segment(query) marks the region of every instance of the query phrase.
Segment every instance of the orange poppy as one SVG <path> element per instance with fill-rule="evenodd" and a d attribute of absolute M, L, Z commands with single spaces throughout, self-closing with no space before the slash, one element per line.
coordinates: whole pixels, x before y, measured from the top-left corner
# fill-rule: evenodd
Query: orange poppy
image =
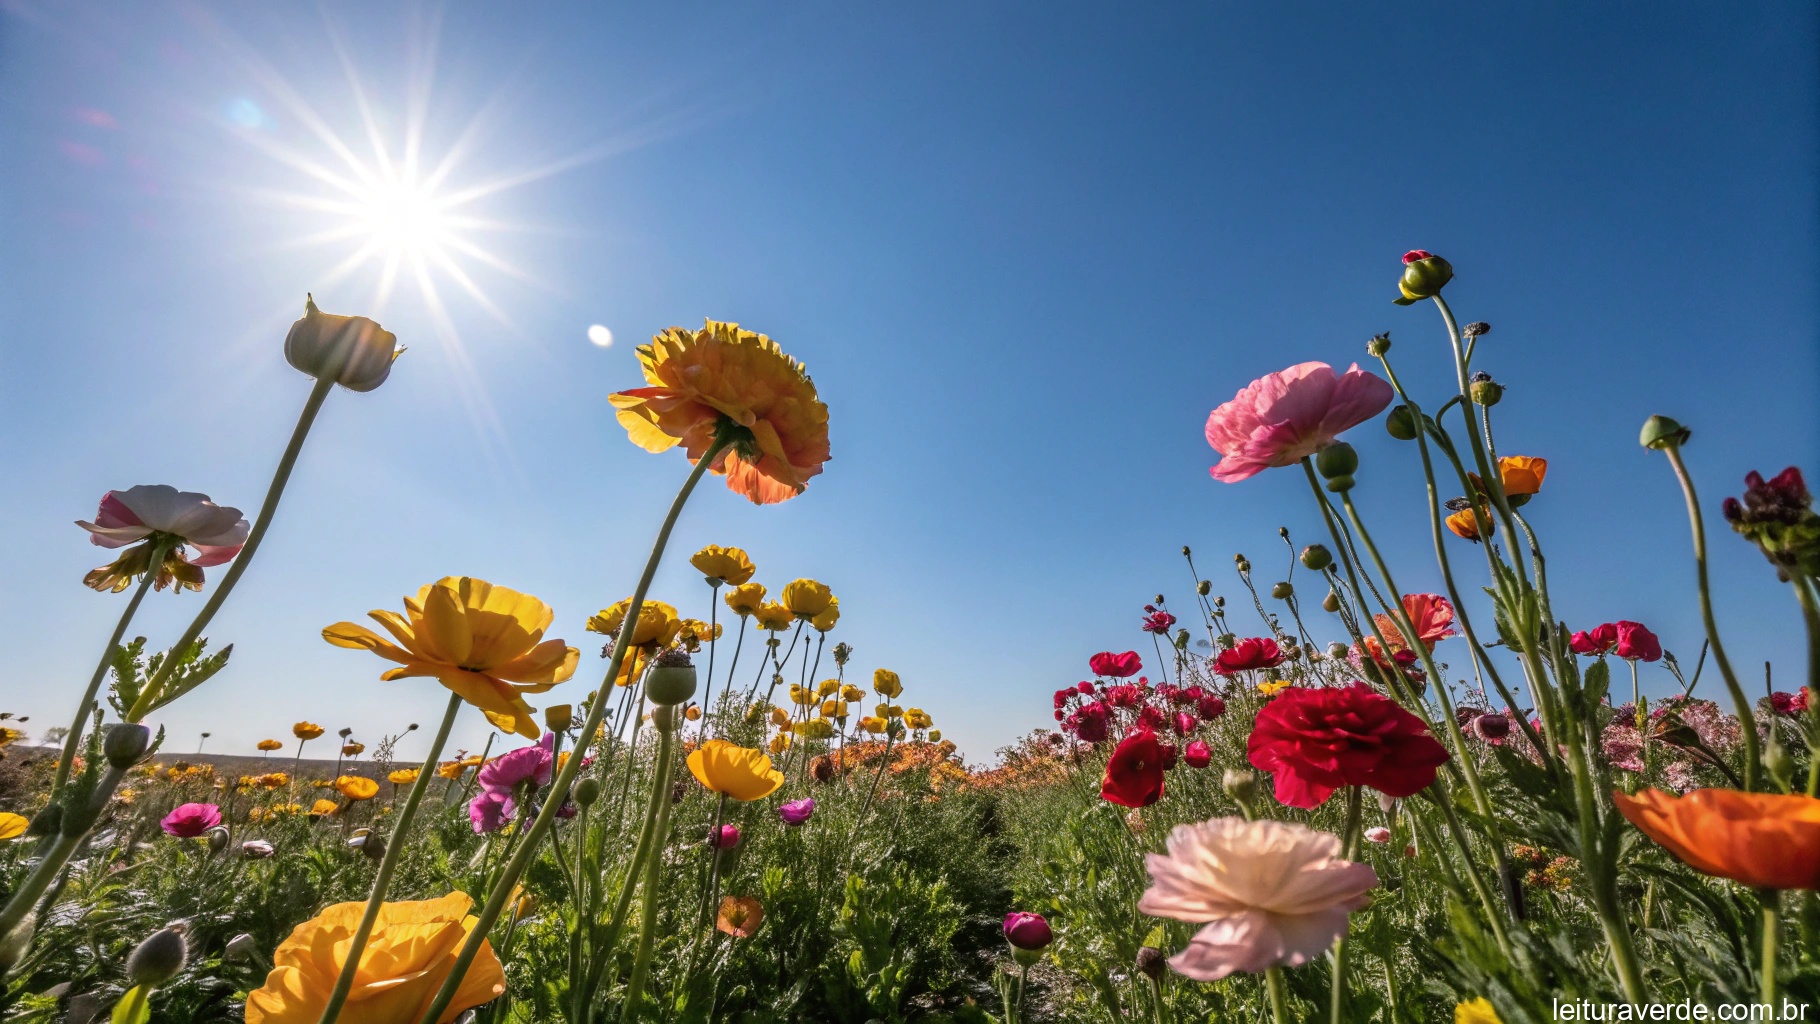
<path fill-rule="evenodd" d="M 1697 871 L 1761 889 L 1820 889 L 1820 799 L 1799 795 L 1759 794 L 1726 789 L 1699 789 L 1683 797 L 1652 788 L 1642 790 L 1634 798 L 1619 792 L 1612 794 L 1618 810 L 1640 830 Z"/>
<path fill-rule="evenodd" d="M 1469 507 L 1455 512 L 1447 516 L 1445 522 L 1449 530 L 1458 536 L 1476 542 L 1481 538 L 1482 532 L 1489 529 L 1491 522 L 1491 515 L 1488 508 L 1473 509 Z"/>
<path fill-rule="evenodd" d="M 740 938 L 749 937 L 755 933 L 764 918 L 764 909 L 756 898 L 728 896 L 722 899 L 717 917 L 716 926 L 719 931 Z"/>
<path fill-rule="evenodd" d="M 1507 497 L 1525 497 L 1538 493 L 1542 486 L 1547 470 L 1547 460 L 1539 457 L 1523 456 L 1499 457 L 1498 466 L 1501 485 Z"/>

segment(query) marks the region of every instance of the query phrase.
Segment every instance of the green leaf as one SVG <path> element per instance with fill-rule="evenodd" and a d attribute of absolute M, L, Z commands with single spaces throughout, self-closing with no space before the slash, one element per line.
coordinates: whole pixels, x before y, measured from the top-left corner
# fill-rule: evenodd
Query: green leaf
<path fill-rule="evenodd" d="M 119 1003 L 115 1005 L 111 1018 L 111 1024 L 149 1024 L 150 1019 L 149 998 L 150 990 L 144 986 L 134 986 L 125 993 Z"/>

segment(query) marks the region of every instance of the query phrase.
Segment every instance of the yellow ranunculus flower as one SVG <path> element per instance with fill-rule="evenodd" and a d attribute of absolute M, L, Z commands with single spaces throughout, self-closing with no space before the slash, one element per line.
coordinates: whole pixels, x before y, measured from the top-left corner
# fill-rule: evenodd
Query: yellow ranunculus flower
<path fill-rule="evenodd" d="M 720 623 L 710 624 L 701 620 L 689 618 L 681 620 L 678 641 L 692 649 L 701 643 L 718 640 L 724 631 Z"/>
<path fill-rule="evenodd" d="M 283 772 L 274 772 L 261 775 L 255 780 L 258 785 L 267 789 L 277 789 L 287 787 L 290 781 L 288 774 Z"/>
<path fill-rule="evenodd" d="M 816 718 L 796 723 L 793 728 L 794 733 L 807 739 L 826 739 L 832 736 L 832 727 L 826 719 Z"/>
<path fill-rule="evenodd" d="M 317 724 L 306 721 L 300 721 L 293 726 L 293 733 L 296 738 L 306 741 L 320 737 L 324 733 L 324 728 Z"/>
<path fill-rule="evenodd" d="M 763 584 L 753 583 L 746 583 L 735 587 L 725 595 L 724 601 L 731 610 L 742 617 L 752 614 L 762 606 L 767 592 Z"/>
<path fill-rule="evenodd" d="M 875 714 L 886 719 L 902 719 L 905 710 L 900 706 L 888 703 L 881 703 L 875 706 Z"/>
<path fill-rule="evenodd" d="M 343 1010 L 343 1019 L 378 1024 L 415 1024 L 455 965 L 460 947 L 478 920 L 467 913 L 473 899 L 457 891 L 439 899 L 382 904 Z M 364 902 L 336 903 L 297 927 L 274 953 L 274 967 L 262 987 L 248 995 L 245 1013 L 246 1024 L 316 1024 L 322 1014 L 365 906 Z M 490 1002 L 506 990 L 502 966 L 488 943 L 483 942 L 438 1024 L 446 1024 L 470 1008 Z"/>
<path fill-rule="evenodd" d="M 1455 1024 L 1502 1024 L 1492 1004 L 1482 996 L 1456 1005 L 1454 1017 Z"/>
<path fill-rule="evenodd" d="M 903 716 L 906 726 L 912 729 L 928 729 L 933 725 L 932 718 L 922 709 L 912 707 L 905 710 Z"/>
<path fill-rule="evenodd" d="M 628 643 L 641 648 L 661 648 L 670 646 L 676 639 L 683 626 L 675 608 L 669 604 L 647 598 L 641 605 L 638 621 Z M 603 610 L 589 619 L 586 628 L 590 631 L 603 634 L 615 634 L 619 632 L 630 609 L 631 598 L 626 598 Z"/>
<path fill-rule="evenodd" d="M 335 814 L 340 807 L 335 801 L 327 799 L 316 799 L 308 812 L 313 817 L 320 817 Z"/>
<path fill-rule="evenodd" d="M 887 722 L 885 718 L 878 716 L 866 716 L 858 720 L 858 727 L 865 732 L 873 734 L 884 734 L 887 729 Z"/>
<path fill-rule="evenodd" d="M 381 675 L 386 680 L 415 676 L 431 676 L 483 712 L 499 728 L 531 738 L 541 736 L 541 728 L 521 694 L 544 692 L 573 676 L 580 653 L 560 640 L 542 640 L 554 614 L 550 607 L 532 596 L 469 577 L 446 577 L 405 599 L 406 616 L 380 609 L 369 613 L 390 633 L 396 644 L 359 625 L 342 621 L 322 631 L 329 643 L 348 648 L 364 648 L 402 665 Z"/>
<path fill-rule="evenodd" d="M 419 775 L 419 769 L 413 768 L 405 768 L 391 771 L 387 776 L 388 781 L 396 785 L 408 785 L 414 783 Z"/>
<path fill-rule="evenodd" d="M 828 607 L 810 619 L 811 626 L 820 632 L 825 633 L 834 628 L 840 617 L 840 611 L 838 598 L 831 597 Z"/>
<path fill-rule="evenodd" d="M 0 841 L 12 840 L 24 834 L 29 826 L 30 822 L 28 818 L 14 813 L 6 812 L 0 812 Z"/>
<path fill-rule="evenodd" d="M 1285 680 L 1273 680 L 1259 683 L 1257 686 L 1258 691 L 1265 696 L 1270 696 L 1292 685 L 1291 681 Z"/>
<path fill-rule="evenodd" d="M 770 719 L 773 725 L 780 728 L 789 726 L 791 720 L 791 716 L 786 710 L 780 707 L 773 707 L 770 712 Z"/>
<path fill-rule="evenodd" d="M 791 733 L 783 732 L 773 737 L 769 742 L 768 747 L 772 754 L 781 754 L 788 750 L 793 738 Z"/>
<path fill-rule="evenodd" d="M 770 759 L 759 750 L 737 746 L 725 740 L 716 738 L 710 740 L 689 755 L 687 763 L 692 774 L 706 788 L 744 802 L 760 799 L 775 791 L 784 782 L 784 776 L 772 767 Z"/>
<path fill-rule="evenodd" d="M 747 583 L 755 573 L 755 569 L 746 552 L 740 548 L 708 545 L 693 555 L 689 563 L 703 574 L 710 584 L 727 584 L 738 587 Z"/>
<path fill-rule="evenodd" d="M 834 595 L 826 585 L 812 579 L 800 578 L 786 585 L 781 594 L 781 603 L 796 617 L 806 620 L 812 619 L 826 611 L 834 601 Z"/>
<path fill-rule="evenodd" d="M 830 699 L 822 702 L 818 712 L 822 718 L 843 719 L 849 716 L 849 707 L 847 702 L 835 699 Z"/>
<path fill-rule="evenodd" d="M 692 703 L 685 708 L 684 715 L 686 720 L 691 721 L 698 721 L 702 716 L 702 709 L 697 705 Z"/>
<path fill-rule="evenodd" d="M 836 679 L 826 679 L 817 684 L 816 691 L 817 695 L 821 697 L 829 697 L 835 694 L 840 688 L 840 682 Z"/>
<path fill-rule="evenodd" d="M 347 757 L 354 757 L 364 752 L 365 748 L 365 744 L 355 741 L 349 741 L 342 746 L 342 754 Z"/>
<path fill-rule="evenodd" d="M 256 748 L 262 751 L 271 751 L 281 749 L 283 745 L 281 742 L 275 739 L 263 739 L 256 744 Z"/>
<path fill-rule="evenodd" d="M 378 794 L 379 786 L 376 781 L 362 776 L 339 776 L 334 783 L 334 788 L 350 801 L 361 801 L 371 799 Z"/>
<path fill-rule="evenodd" d="M 859 686 L 852 684 L 843 684 L 840 688 L 840 699 L 851 702 L 861 701 L 864 696 L 864 692 Z"/>
<path fill-rule="evenodd" d="M 438 776 L 445 779 L 459 779 L 466 770 L 466 766 L 459 760 L 451 760 L 440 764 L 437 771 Z"/>
<path fill-rule="evenodd" d="M 887 698 L 897 698 L 902 692 L 902 683 L 897 673 L 887 669 L 880 668 L 875 670 L 873 686 L 875 692 Z"/>
<path fill-rule="evenodd" d="M 814 690 L 797 684 L 790 684 L 789 693 L 793 703 L 800 706 L 806 706 L 814 704 L 818 699 L 817 695 Z"/>
<path fill-rule="evenodd" d="M 759 607 L 755 614 L 759 627 L 763 629 L 775 632 L 786 630 L 793 624 L 794 618 L 788 608 L 776 603 L 765 603 Z"/>

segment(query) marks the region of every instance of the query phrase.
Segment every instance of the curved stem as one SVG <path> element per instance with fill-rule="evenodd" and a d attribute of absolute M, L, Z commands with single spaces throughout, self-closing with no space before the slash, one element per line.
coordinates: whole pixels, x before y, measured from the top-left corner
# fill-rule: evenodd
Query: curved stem
<path fill-rule="evenodd" d="M 185 653 L 202 633 L 226 599 L 250 563 L 269 527 L 305 440 L 322 405 L 334 385 L 334 380 L 317 380 L 306 402 L 282 455 L 264 501 L 241 550 L 231 563 L 204 606 L 170 651 L 159 671 L 147 684 L 124 718 L 129 722 L 140 722 L 154 707 L 158 697 Z"/>
<path fill-rule="evenodd" d="M 554 826 L 558 808 L 555 801 L 547 801 L 526 835 L 526 839 L 503 870 L 447 977 L 419 1020 L 419 1024 L 433 1024 L 443 1015 L 492 926 L 502 913 L 512 888 L 528 866 L 540 841 Z M 695 486 L 731 440 L 723 430 L 704 451 L 677 494 L 661 526 L 628 608 L 626 622 L 636 622 L 674 527 Z M 605 690 L 616 680 L 630 645 L 632 630 L 621 630 L 601 688 Z M 569 792 L 584 758 L 573 755 L 552 782 L 552 792 Z M 583 737 L 593 737 L 599 729 L 607 701 L 596 700 L 580 732 Z"/>
<path fill-rule="evenodd" d="M 673 721 L 659 727 L 659 744 L 651 800 L 656 813 L 646 820 L 650 836 L 642 883 L 642 904 L 639 937 L 621 1015 L 622 1023 L 633 1020 L 644 997 L 645 982 L 654 945 L 660 899 L 659 888 L 663 849 L 667 836 L 671 803 L 668 793 L 673 747 L 673 735 L 678 723 Z M 661 707 L 656 712 L 669 717 L 673 708 Z"/>
<path fill-rule="evenodd" d="M 99 689 L 130 622 L 161 568 L 169 546 L 159 545 L 152 550 L 149 566 L 118 621 L 95 669 L 72 723 L 61 754 L 51 790 L 51 800 L 55 801 L 67 781 L 89 717 L 95 705 Z"/>
<path fill-rule="evenodd" d="M 1697 576 L 1697 586 L 1703 623 L 1717 667 L 1734 703 L 1741 726 L 1744 754 L 1743 788 L 1747 791 L 1756 791 L 1760 759 L 1759 739 L 1752 705 L 1735 674 L 1720 638 L 1711 599 L 1703 518 L 1692 480 L 1681 457 L 1678 445 L 1670 444 L 1664 450 L 1682 488 L 1691 524 Z"/>
<path fill-rule="evenodd" d="M 342 968 L 318 1024 L 334 1024 L 350 991 L 369 937 L 384 903 L 391 879 L 402 856 L 407 832 L 437 767 L 439 758 L 463 700 L 458 694 L 451 693 L 438 733 L 399 813 L 374 878 L 371 891 L 361 919 L 351 939 Z"/>

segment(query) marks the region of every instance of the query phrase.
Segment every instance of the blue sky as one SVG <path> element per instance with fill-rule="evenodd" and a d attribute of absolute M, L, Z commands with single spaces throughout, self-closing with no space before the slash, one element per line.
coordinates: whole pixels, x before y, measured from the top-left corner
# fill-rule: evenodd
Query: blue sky
<path fill-rule="evenodd" d="M 373 313 L 411 349 L 383 389 L 331 397 L 266 545 L 209 634 L 237 647 L 227 672 L 161 716 L 176 749 L 241 750 L 305 717 L 371 738 L 435 716 L 442 692 L 427 680 L 378 683 L 379 660 L 326 645 L 318 632 L 447 574 L 476 575 L 543 596 L 585 656 L 581 674 L 546 700 L 578 699 L 599 677 L 584 617 L 628 592 L 686 463 L 632 448 L 605 397 L 639 382 L 632 347 L 665 326 L 728 318 L 769 334 L 807 364 L 831 409 L 834 459 L 800 500 L 760 509 L 712 485 L 688 509 L 653 595 L 700 613 L 707 592 L 684 559 L 702 543 L 744 545 L 769 586 L 812 575 L 835 588 L 859 673 L 887 665 L 973 761 L 1047 719 L 1049 690 L 1080 678 L 1092 651 L 1138 648 L 1140 606 L 1159 592 L 1190 608 L 1184 542 L 1221 592 L 1237 596 L 1229 554 L 1248 552 L 1266 584 L 1281 574 L 1280 524 L 1308 543 L 1319 524 L 1298 473 L 1277 470 L 1235 486 L 1209 480 L 1206 413 L 1256 376 L 1311 358 L 1344 365 L 1387 329 L 1405 381 L 1438 404 L 1453 373 L 1432 308 L 1391 306 L 1400 253 L 1422 246 L 1455 263 L 1454 309 L 1494 325 L 1480 362 L 1509 387 L 1497 425 L 1502 449 L 1550 458 L 1548 485 L 1531 510 L 1550 552 L 1557 612 L 1577 627 L 1622 617 L 1648 622 L 1690 663 L 1701 645 L 1685 517 L 1667 464 L 1634 441 L 1647 414 L 1672 413 L 1696 431 L 1688 455 L 1711 513 L 1748 469 L 1816 468 L 1820 349 L 1816 341 L 1816 11 L 1804 5 L 1207 5 L 690 5 L 606 11 L 590 4 L 424 9 L 62 4 L 0 1 L 0 443 L 0 530 L 11 542 L 0 611 L 12 640 L 0 708 L 63 723 L 124 599 L 80 586 L 101 555 L 75 526 L 106 489 L 164 481 L 254 511 L 308 383 L 281 359 L 282 334 L 309 290 L 329 312 Z M 516 180 L 462 209 L 486 223 L 461 234 L 518 273 L 454 257 L 503 322 L 441 270 L 431 272 L 458 346 L 409 279 L 375 309 L 379 263 L 329 279 L 365 237 L 309 242 L 349 217 L 294 204 L 335 194 L 302 166 L 345 168 L 308 118 L 371 164 L 358 96 L 374 110 L 374 135 L 399 158 L 432 38 L 422 153 L 435 160 L 481 115 L 447 189 Z M 1732 659 L 1799 681 L 1799 616 L 1785 586 L 1714 518 L 1714 573 Z M 1410 589 L 1437 589 L 1414 452 L 1365 425 L 1358 499 Z M 202 601 L 154 594 L 136 629 L 168 644 Z M 456 742 L 478 748 L 485 722 L 467 714 Z M 584 336 L 598 322 L 618 339 L 602 350 Z"/>

